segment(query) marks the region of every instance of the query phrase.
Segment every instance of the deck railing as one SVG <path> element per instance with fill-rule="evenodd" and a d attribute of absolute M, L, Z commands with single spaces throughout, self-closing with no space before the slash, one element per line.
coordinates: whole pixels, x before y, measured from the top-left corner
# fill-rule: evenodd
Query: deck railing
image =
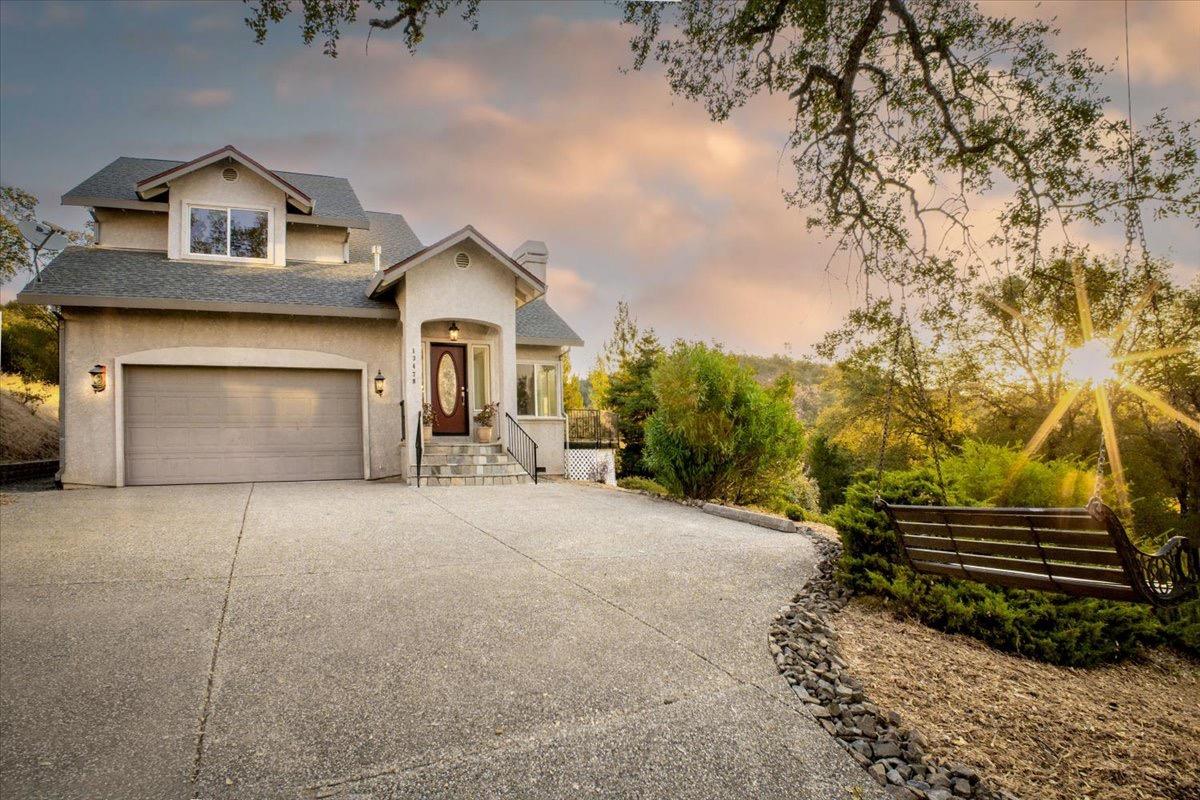
<path fill-rule="evenodd" d="M 537 453 L 537 444 L 533 439 L 510 414 L 506 413 L 506 432 L 507 450 L 518 462 L 532 478 L 535 484 L 538 482 Z"/>
<path fill-rule="evenodd" d="M 565 444 L 568 449 L 619 449 L 620 439 L 615 412 L 596 409 L 574 409 L 566 412 L 567 422 L 565 429 Z"/>

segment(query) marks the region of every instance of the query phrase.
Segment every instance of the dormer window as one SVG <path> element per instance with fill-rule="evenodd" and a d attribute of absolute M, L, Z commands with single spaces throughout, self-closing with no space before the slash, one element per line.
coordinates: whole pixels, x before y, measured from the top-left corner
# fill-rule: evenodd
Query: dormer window
<path fill-rule="evenodd" d="M 271 235 L 270 210 L 261 209 L 188 205 L 190 229 L 188 254 L 193 256 L 252 261 L 267 261 L 270 257 Z"/>

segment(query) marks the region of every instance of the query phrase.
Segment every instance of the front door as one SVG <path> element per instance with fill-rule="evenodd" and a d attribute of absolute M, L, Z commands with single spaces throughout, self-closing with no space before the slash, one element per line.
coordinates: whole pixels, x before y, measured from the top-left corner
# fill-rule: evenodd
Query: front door
<path fill-rule="evenodd" d="M 433 434 L 450 435 L 466 435 L 468 431 L 467 405 L 466 350 L 465 345 L 432 343 L 430 347 L 431 379 L 431 399 L 434 413 Z"/>

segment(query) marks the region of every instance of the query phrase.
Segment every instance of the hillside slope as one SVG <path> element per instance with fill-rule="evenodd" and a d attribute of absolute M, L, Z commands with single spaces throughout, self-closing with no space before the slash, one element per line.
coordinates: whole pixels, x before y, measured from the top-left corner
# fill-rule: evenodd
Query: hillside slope
<path fill-rule="evenodd" d="M 36 414 L 30 414 L 28 408 L 6 391 L 0 390 L 0 462 L 57 459 L 59 430 L 56 410 L 47 403 L 39 408 Z"/>

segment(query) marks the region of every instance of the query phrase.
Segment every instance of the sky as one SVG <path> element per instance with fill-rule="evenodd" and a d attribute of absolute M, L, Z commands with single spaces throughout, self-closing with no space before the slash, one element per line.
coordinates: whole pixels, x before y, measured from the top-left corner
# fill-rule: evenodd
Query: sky
<path fill-rule="evenodd" d="M 840 270 L 827 268 L 832 246 L 781 198 L 793 178 L 782 153 L 790 111 L 785 97 L 758 98 L 723 124 L 712 123 L 699 106 L 671 95 L 659 69 L 628 73 L 630 30 L 620 27 L 618 9 L 604 3 L 485 2 L 477 31 L 453 17 L 434 22 L 416 56 L 410 56 L 397 35 L 377 31 L 364 53 L 365 20 L 346 32 L 336 61 L 301 44 L 295 16 L 272 29 L 265 46 L 255 46 L 241 2 L 0 2 L 0 180 L 40 196 L 42 218 L 81 229 L 85 210 L 58 205 L 60 195 L 119 155 L 188 159 L 230 143 L 272 168 L 349 177 L 366 209 L 403 213 L 424 243 L 471 223 L 510 252 L 526 239 L 543 239 L 550 247 L 549 300 L 588 343 L 575 361 L 585 371 L 608 333 L 617 300 L 628 300 L 636 317 L 668 341 L 677 337 L 720 341 L 736 352 L 806 354 L 855 301 L 855 287 Z M 1175 119 L 1200 118 L 1200 0 L 1131 0 L 1129 6 L 1135 122 L 1166 106 Z M 1115 0 L 1048 2 L 983 0 L 988 13 L 1057 18 L 1060 50 L 1084 46 L 1097 61 L 1120 66 L 1107 88 L 1118 114 L 1125 114 L 1123 5 Z M 1151 248 L 1176 258 L 1178 279 L 1191 280 L 1200 268 L 1200 235 L 1193 224 L 1148 225 Z M 1120 250 L 1120 234 L 1097 232 L 1094 243 Z M 28 278 L 2 287 L 7 301 Z"/>

